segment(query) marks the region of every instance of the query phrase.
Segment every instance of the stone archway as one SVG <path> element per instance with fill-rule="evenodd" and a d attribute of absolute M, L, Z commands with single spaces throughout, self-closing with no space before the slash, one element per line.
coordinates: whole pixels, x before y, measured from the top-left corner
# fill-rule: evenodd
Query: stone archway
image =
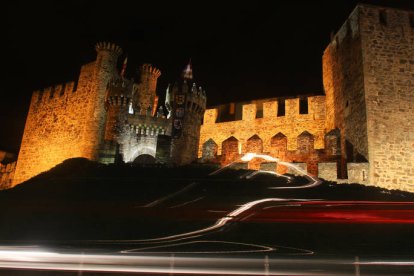
<path fill-rule="evenodd" d="M 218 146 L 213 139 L 210 138 L 210 139 L 205 142 L 202 146 L 202 159 L 203 161 L 207 161 L 215 159 L 217 155 Z"/>
<path fill-rule="evenodd" d="M 271 138 L 271 145 L 272 153 L 276 155 L 276 157 L 281 157 L 281 155 L 285 154 L 287 150 L 287 138 L 283 133 L 279 132 Z"/>
<path fill-rule="evenodd" d="M 239 140 L 237 139 L 233 136 L 232 136 L 227 139 L 223 141 L 222 146 L 222 153 L 223 155 L 230 154 L 238 154 L 239 152 Z"/>
<path fill-rule="evenodd" d="M 133 163 L 136 164 L 152 164 L 156 163 L 156 160 L 154 156 L 147 154 L 142 154 L 140 155 L 134 159 Z"/>
<path fill-rule="evenodd" d="M 262 153 L 263 151 L 263 141 L 259 136 L 255 134 L 247 140 L 246 152 L 255 153 Z"/>
<path fill-rule="evenodd" d="M 303 131 L 297 138 L 297 148 L 300 152 L 307 153 L 308 153 L 314 150 L 314 136 L 308 132 L 307 131 Z"/>
<path fill-rule="evenodd" d="M 326 154 L 331 155 L 339 155 L 341 154 L 340 137 L 340 131 L 337 127 L 336 129 L 334 129 L 325 134 L 325 150 Z"/>
<path fill-rule="evenodd" d="M 222 142 L 222 164 L 224 165 L 234 161 L 238 158 L 239 154 L 239 140 L 232 136 Z"/>

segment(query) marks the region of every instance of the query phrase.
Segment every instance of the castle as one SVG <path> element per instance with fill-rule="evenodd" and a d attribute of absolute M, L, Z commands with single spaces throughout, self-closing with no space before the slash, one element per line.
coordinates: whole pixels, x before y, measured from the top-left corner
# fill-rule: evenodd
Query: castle
<path fill-rule="evenodd" d="M 270 154 L 284 161 L 293 162 L 310 173 L 325 179 L 341 182 L 354 182 L 414 192 L 414 12 L 396 9 L 360 4 L 354 10 L 324 51 L 322 61 L 324 95 L 292 98 L 274 98 L 241 103 L 232 103 L 205 110 L 206 97 L 204 91 L 192 84 L 191 70 L 187 69 L 182 82 L 167 89 L 166 106 L 169 115 L 164 118 L 162 108 L 158 110 L 155 86 L 160 72 L 149 65 L 142 65 L 140 82 L 125 79 L 117 72 L 116 63 L 121 50 L 113 44 L 97 44 L 97 60 L 83 66 L 76 89 L 72 83 L 33 93 L 31 104 L 14 177 L 14 185 L 50 168 L 68 158 L 80 156 L 110 164 L 122 158 L 125 162 L 146 161 L 150 156 L 158 162 L 184 164 L 194 161 L 219 163 L 223 165 L 238 162 L 240 166 L 251 168 L 264 168 L 282 173 L 290 172 L 287 168 L 260 160 L 243 163 L 239 160 L 244 154 L 250 152 Z"/>
<path fill-rule="evenodd" d="M 114 44 L 105 42 L 96 44 L 97 57 L 95 61 L 82 66 L 77 84 L 71 82 L 33 92 L 13 181 L 8 185 L 13 186 L 55 166 L 68 158 L 81 157 L 105 163 L 114 163 L 122 160 L 126 162 L 169 162 L 179 165 L 186 164 L 196 159 L 200 127 L 206 104 L 205 90 L 193 83 L 191 65 L 187 66 L 182 79 L 167 89 L 166 105 L 168 114 L 159 106 L 156 91 L 157 80 L 161 73 L 158 69 L 146 63 L 140 69 L 140 77 L 138 81 L 124 77 L 124 66 L 121 72 L 117 69 L 118 58 L 122 53 L 121 48 Z"/>

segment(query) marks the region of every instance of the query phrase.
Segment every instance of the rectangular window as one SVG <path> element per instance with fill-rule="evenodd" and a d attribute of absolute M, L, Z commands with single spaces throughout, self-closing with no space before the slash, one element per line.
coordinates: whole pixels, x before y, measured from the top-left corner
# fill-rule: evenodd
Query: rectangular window
<path fill-rule="evenodd" d="M 308 98 L 300 98 L 299 103 L 299 114 L 308 114 Z"/>
<path fill-rule="evenodd" d="M 256 104 L 256 118 L 263 118 L 263 103 L 261 102 L 257 103 Z"/>
<path fill-rule="evenodd" d="M 387 17 L 386 12 L 385 10 L 381 10 L 380 12 L 379 10 L 379 21 L 381 25 L 386 26 L 387 24 Z"/>
<path fill-rule="evenodd" d="M 278 100 L 278 106 L 277 115 L 278 117 L 285 116 L 285 101 L 284 99 L 282 100 Z"/>
<path fill-rule="evenodd" d="M 234 113 L 235 115 L 235 104 L 233 101 L 231 104 L 230 102 L 229 109 L 229 114 L 233 115 Z"/>

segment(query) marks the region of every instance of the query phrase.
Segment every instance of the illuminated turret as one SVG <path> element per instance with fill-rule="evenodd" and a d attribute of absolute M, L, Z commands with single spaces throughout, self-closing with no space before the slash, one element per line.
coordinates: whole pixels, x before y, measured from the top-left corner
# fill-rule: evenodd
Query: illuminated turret
<path fill-rule="evenodd" d="M 206 94 L 204 90 L 193 81 L 193 74 L 190 62 L 183 71 L 182 80 L 167 88 L 166 97 L 166 105 L 168 112 L 168 117 L 172 119 L 172 143 L 171 154 L 173 163 L 178 164 L 187 164 L 197 159 L 197 151 L 200 132 L 200 128 L 206 107 Z"/>
<path fill-rule="evenodd" d="M 136 85 L 133 99 L 135 107 L 139 108 L 146 110 L 151 106 L 151 115 L 154 115 L 156 113 L 158 101 L 158 97 L 156 94 L 157 79 L 161 74 L 160 70 L 154 67 L 150 64 L 143 64 L 140 69 L 140 82 Z"/>

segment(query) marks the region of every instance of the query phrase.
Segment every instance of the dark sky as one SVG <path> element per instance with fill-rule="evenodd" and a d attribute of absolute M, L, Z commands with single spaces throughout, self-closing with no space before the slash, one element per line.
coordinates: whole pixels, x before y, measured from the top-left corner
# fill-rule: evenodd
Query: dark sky
<path fill-rule="evenodd" d="M 128 76 L 135 77 L 136 68 L 142 63 L 152 63 L 162 71 L 158 86 L 158 94 L 163 97 L 166 85 L 178 78 L 187 61 L 191 58 L 196 82 L 206 88 L 209 106 L 227 102 L 288 95 L 323 93 L 321 79 L 321 56 L 329 40 L 331 31 L 337 31 L 358 2 L 367 3 L 414 10 L 414 0 L 368 1 L 337 0 L 321 1 L 246 1 L 193 1 L 189 2 L 175 1 L 89 1 L 82 0 L 60 1 L 23 1 L 15 0 L 8 3 L 2 2 L 1 35 L 1 45 L 3 56 L 1 63 L 0 110 L 1 127 L 0 138 L 0 148 L 16 152 L 19 148 L 32 90 L 76 79 L 81 65 L 95 59 L 94 44 L 98 41 L 113 41 L 120 45 L 128 55 Z"/>

